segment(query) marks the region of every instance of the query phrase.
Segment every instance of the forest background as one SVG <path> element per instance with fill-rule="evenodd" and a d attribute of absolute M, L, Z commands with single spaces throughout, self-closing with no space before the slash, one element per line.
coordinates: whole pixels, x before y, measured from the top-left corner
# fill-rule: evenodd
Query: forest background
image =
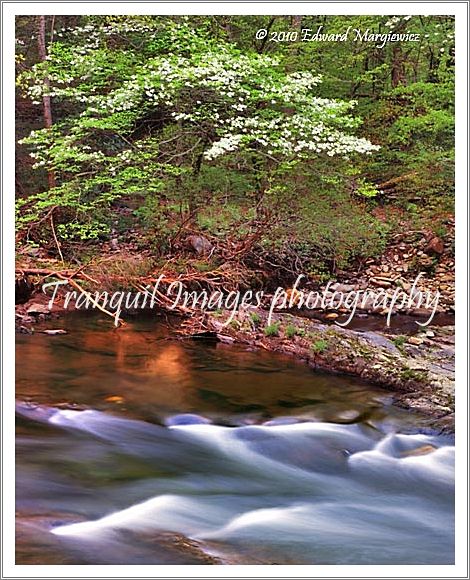
<path fill-rule="evenodd" d="M 160 270 L 203 283 L 223 280 L 225 286 L 265 287 L 291 283 L 301 272 L 319 284 L 331 278 L 359 275 L 397 243 L 405 243 L 393 265 L 410 276 L 425 270 L 432 278 L 444 260 L 452 269 L 454 210 L 454 19 L 446 16 L 17 16 L 17 112 L 16 135 L 17 259 L 22 266 L 57 269 L 57 265 L 104 273 L 114 286 L 125 287 L 127 278 L 141 278 Z M 351 33 L 345 42 L 301 42 L 288 40 L 305 29 L 318 30 L 328 34 L 341 34 L 348 29 L 394 34 L 419 33 L 420 42 L 357 42 Z M 266 38 L 256 39 L 257 30 L 267 30 Z M 288 32 L 287 41 L 273 42 Z"/>

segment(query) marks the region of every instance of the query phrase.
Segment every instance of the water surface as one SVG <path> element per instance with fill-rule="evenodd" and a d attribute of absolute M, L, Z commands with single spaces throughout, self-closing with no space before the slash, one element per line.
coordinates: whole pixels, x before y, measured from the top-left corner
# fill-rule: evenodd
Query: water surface
<path fill-rule="evenodd" d="M 168 326 L 148 318 L 136 319 L 124 329 L 114 332 L 106 319 L 79 316 L 59 320 L 70 334 L 59 336 L 17 336 L 17 397 L 20 401 L 17 440 L 18 563 L 132 564 L 155 563 L 206 563 L 201 553 L 235 563 L 318 564 L 442 564 L 453 563 L 453 447 L 449 440 L 421 432 L 426 419 L 394 408 L 387 392 L 348 378 L 315 373 L 288 357 L 205 341 L 169 340 Z"/>

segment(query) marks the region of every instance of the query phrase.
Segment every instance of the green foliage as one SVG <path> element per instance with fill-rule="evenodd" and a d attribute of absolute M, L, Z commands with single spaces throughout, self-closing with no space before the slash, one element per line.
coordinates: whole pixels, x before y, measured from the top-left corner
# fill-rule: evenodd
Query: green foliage
<path fill-rule="evenodd" d="M 275 337 L 279 336 L 280 324 L 280 322 L 276 322 L 266 326 L 264 329 L 264 333 L 266 337 Z"/>
<path fill-rule="evenodd" d="M 371 211 L 379 205 L 395 204 L 407 212 L 408 220 L 420 227 L 442 228 L 444 213 L 453 211 L 454 172 L 454 22 L 451 16 L 303 16 L 300 20 L 285 16 L 141 16 L 57 16 L 46 62 L 40 62 L 29 46 L 31 17 L 18 17 L 17 91 L 29 103 L 40 107 L 44 95 L 51 95 L 54 125 L 47 130 L 33 123 L 20 127 L 18 152 L 31 154 L 36 175 L 17 198 L 17 232 L 32 242 L 52 238 L 51 219 L 64 250 L 74 242 L 103 240 L 113 230 L 137 229 L 145 234 L 140 244 L 162 257 L 178 249 L 178 237 L 187 225 L 207 232 L 234 248 L 250 248 L 254 254 L 288 273 L 312 273 L 320 282 L 360 258 L 381 254 L 394 224 L 378 220 Z M 263 43 L 252 39 L 258 27 L 280 32 L 298 27 L 333 34 L 351 30 L 345 42 Z M 396 33 L 410 31 L 420 34 L 420 42 L 386 43 L 381 47 L 354 41 L 354 29 Z M 118 210 L 122 203 L 132 209 L 124 222 Z M 56 186 L 48 190 L 45 184 L 47 173 L 55 178 Z M 185 265 L 175 260 L 174 266 L 184 272 Z"/>
<path fill-rule="evenodd" d="M 377 196 L 379 192 L 376 186 L 364 179 L 358 180 L 357 191 L 356 189 L 358 195 L 365 198 L 373 198 Z"/>
<path fill-rule="evenodd" d="M 398 178 L 393 190 L 404 206 L 411 199 L 420 199 L 427 202 L 435 197 L 447 196 L 449 209 L 453 204 L 454 182 L 454 107 L 453 102 L 454 84 L 453 75 L 449 73 L 441 82 L 419 82 L 397 87 L 383 96 L 371 117 L 371 129 L 382 134 L 382 149 L 370 166 L 371 171 L 381 171 L 384 180 Z"/>
<path fill-rule="evenodd" d="M 328 347 L 328 341 L 324 339 L 319 339 L 317 340 L 311 344 L 311 349 L 316 353 L 323 353 Z"/>
<path fill-rule="evenodd" d="M 400 335 L 393 338 L 392 341 L 399 350 L 403 349 L 403 347 L 407 341 L 407 337 L 403 335 Z"/>
<path fill-rule="evenodd" d="M 193 267 L 200 272 L 207 272 L 213 269 L 214 267 L 213 263 L 202 261 L 197 261 L 192 263 Z"/>
<path fill-rule="evenodd" d="M 194 29 L 187 19 L 129 17 L 116 19 L 98 17 L 89 19 L 84 25 L 60 30 L 51 44 L 48 60 L 34 65 L 18 74 L 18 86 L 37 104 L 46 93 L 74 112 L 57 121 L 52 128 L 33 131 L 21 142 L 31 148 L 36 167 L 53 172 L 59 185 L 47 194 L 47 199 L 32 198 L 24 219 L 29 223 L 37 221 L 50 206 L 80 208 L 75 219 L 80 224 L 81 209 L 90 212 L 123 196 L 151 197 L 164 207 L 169 201 L 191 211 L 215 195 L 240 197 L 253 187 L 253 175 L 259 184 L 261 175 L 271 175 L 273 161 L 283 164 L 284 171 L 297 158 L 371 153 L 377 148 L 364 138 L 354 137 L 349 133 L 358 126 L 359 120 L 351 115 L 352 102 L 318 98 L 315 93 L 321 78 L 306 70 L 286 71 L 281 58 L 240 50 L 233 44 L 210 36 L 206 27 Z M 220 172 L 220 159 L 227 157 L 248 170 Z M 87 233 L 78 227 L 67 228 L 64 223 L 58 234 L 72 235 L 71 230 Z M 145 209 L 141 213 L 148 220 Z"/>
<path fill-rule="evenodd" d="M 427 380 L 427 374 L 426 372 L 408 368 L 402 370 L 400 375 L 402 380 L 409 381 L 423 382 Z"/>
<path fill-rule="evenodd" d="M 264 197 L 266 213 L 270 213 L 273 223 L 263 239 L 264 246 L 267 250 L 285 255 L 291 260 L 297 257 L 301 264 L 303 271 L 317 271 L 324 268 L 325 277 L 331 276 L 325 271 L 344 267 L 358 257 L 379 255 L 385 247 L 388 233 L 388 227 L 368 213 L 363 204 L 355 200 L 349 192 L 349 176 L 342 173 L 343 167 L 336 164 L 333 168 L 326 163 L 318 163 L 319 172 L 312 173 L 309 165 L 301 163 L 297 165 L 295 175 L 281 176 L 284 184 L 277 188 L 275 197 Z"/>
<path fill-rule="evenodd" d="M 292 324 L 288 324 L 285 329 L 284 331 L 287 338 L 291 339 L 298 334 L 298 330 L 299 330 L 296 326 Z"/>
<path fill-rule="evenodd" d="M 66 240 L 75 239 L 84 241 L 85 240 L 97 240 L 106 235 L 109 231 L 109 227 L 105 224 L 95 221 L 91 222 L 93 223 L 82 223 L 72 222 L 67 224 L 63 223 L 57 226 L 57 233 L 62 239 Z"/>
<path fill-rule="evenodd" d="M 255 312 L 251 312 L 253 313 L 250 313 L 250 317 L 253 324 L 256 326 L 261 322 L 261 318 L 259 314 Z"/>

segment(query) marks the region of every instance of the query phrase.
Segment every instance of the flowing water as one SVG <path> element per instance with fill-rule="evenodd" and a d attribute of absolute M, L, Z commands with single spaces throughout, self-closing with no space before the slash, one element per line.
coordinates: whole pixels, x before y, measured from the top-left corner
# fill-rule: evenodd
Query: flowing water
<path fill-rule="evenodd" d="M 137 319 L 119 332 L 110 331 L 108 321 L 80 315 L 59 321 L 70 333 L 62 336 L 33 335 L 17 337 L 17 508 L 18 520 L 17 563 L 137 564 L 226 562 L 230 563 L 327 564 L 453 564 L 454 448 L 450 440 L 425 432 L 426 419 L 394 408 L 387 392 L 348 378 L 314 373 L 306 366 L 286 357 L 218 343 L 168 340 L 168 327 L 151 319 Z"/>

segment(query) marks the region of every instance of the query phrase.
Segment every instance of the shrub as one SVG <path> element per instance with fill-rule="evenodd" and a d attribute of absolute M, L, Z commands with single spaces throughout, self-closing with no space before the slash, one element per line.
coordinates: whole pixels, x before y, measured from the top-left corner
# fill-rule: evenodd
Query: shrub
<path fill-rule="evenodd" d="M 319 339 L 312 343 L 311 348 L 315 353 L 323 353 L 328 347 L 328 343 L 327 341 L 323 339 Z"/>
<path fill-rule="evenodd" d="M 281 323 L 277 322 L 269 325 L 265 327 L 264 332 L 265 336 L 269 337 L 278 336 L 280 328 L 280 324 Z"/>
<path fill-rule="evenodd" d="M 286 326 L 285 331 L 285 335 L 289 338 L 291 339 L 292 338 L 298 334 L 298 330 L 296 326 L 292 324 L 290 324 Z"/>
<path fill-rule="evenodd" d="M 253 311 L 250 315 L 251 320 L 255 326 L 259 324 L 261 322 L 261 318 L 258 313 L 254 312 Z"/>

